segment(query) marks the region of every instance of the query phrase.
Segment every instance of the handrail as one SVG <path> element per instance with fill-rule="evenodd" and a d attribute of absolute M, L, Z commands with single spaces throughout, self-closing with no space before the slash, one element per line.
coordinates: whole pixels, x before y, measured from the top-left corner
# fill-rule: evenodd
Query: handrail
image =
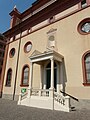
<path fill-rule="evenodd" d="M 65 105 L 65 97 L 60 95 L 60 94 L 54 92 L 54 98 L 55 100 L 63 105 Z"/>
<path fill-rule="evenodd" d="M 65 92 L 61 91 L 60 92 L 66 95 L 79 102 L 79 100 L 75 97 L 74 97 L 71 95 Z"/>
<path fill-rule="evenodd" d="M 21 94 L 21 100 L 26 98 L 23 97 L 26 97 L 28 93 L 23 93 L 25 94 Z"/>
<path fill-rule="evenodd" d="M 24 93 L 26 94 L 22 94 L 22 97 L 26 96 L 28 93 Z"/>

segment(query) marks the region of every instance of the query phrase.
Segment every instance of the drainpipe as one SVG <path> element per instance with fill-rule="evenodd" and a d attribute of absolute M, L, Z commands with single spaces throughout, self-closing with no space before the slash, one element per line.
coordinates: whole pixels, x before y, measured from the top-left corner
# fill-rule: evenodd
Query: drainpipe
<path fill-rule="evenodd" d="M 20 26 L 20 22 L 19 24 L 20 36 L 19 45 L 18 49 L 18 53 L 17 60 L 16 67 L 15 80 L 14 85 L 13 96 L 13 100 L 15 100 L 15 96 L 16 88 L 17 76 L 18 70 L 19 58 L 20 51 L 21 41 L 21 36 L 22 32 Z"/>

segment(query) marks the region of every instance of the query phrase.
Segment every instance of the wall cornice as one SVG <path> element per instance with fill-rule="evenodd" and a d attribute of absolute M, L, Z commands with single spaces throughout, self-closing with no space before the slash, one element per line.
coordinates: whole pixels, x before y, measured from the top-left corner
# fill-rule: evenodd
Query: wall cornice
<path fill-rule="evenodd" d="M 61 2 L 60 0 L 56 0 L 58 1 L 48 7 L 37 13 L 38 14 L 33 15 L 24 21 L 19 23 L 19 24 L 10 29 L 3 34 L 7 37 L 10 37 L 14 35 L 12 34 L 17 34 L 21 31 L 25 31 L 24 30 L 29 28 L 27 27 L 32 27 L 49 18 L 53 16 L 54 15 L 58 14 L 58 13 L 63 11 L 78 3 L 80 0 L 77 1 L 75 0 L 72 1 L 72 0 L 71 1 L 71 4 L 67 2 L 71 0 L 67 0 L 66 1 L 66 5 L 65 2 Z M 78 10 L 77 11 L 78 13 Z"/>

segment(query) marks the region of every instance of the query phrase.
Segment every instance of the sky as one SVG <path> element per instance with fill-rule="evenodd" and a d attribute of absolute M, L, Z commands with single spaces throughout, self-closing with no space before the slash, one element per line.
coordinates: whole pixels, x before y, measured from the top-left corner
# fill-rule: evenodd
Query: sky
<path fill-rule="evenodd" d="M 6 31 L 10 28 L 10 22 L 11 16 L 9 14 L 13 9 L 16 4 L 16 7 L 21 13 L 30 7 L 32 3 L 36 1 L 37 0 L 0 0 L 0 33 L 4 33 Z"/>

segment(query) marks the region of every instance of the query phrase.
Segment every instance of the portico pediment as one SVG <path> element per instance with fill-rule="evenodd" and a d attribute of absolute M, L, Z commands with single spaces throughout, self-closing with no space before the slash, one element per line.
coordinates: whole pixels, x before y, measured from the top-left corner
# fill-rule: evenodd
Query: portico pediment
<path fill-rule="evenodd" d="M 37 50 L 35 50 L 31 55 L 30 57 L 39 55 L 40 54 L 42 53 Z"/>
<path fill-rule="evenodd" d="M 30 61 L 36 63 L 34 62 L 38 62 L 48 60 L 53 58 L 55 60 L 62 62 L 62 60 L 64 57 L 58 53 L 52 50 L 50 51 L 46 51 L 42 53 L 36 50 L 35 50 L 29 58 L 30 58 Z"/>

